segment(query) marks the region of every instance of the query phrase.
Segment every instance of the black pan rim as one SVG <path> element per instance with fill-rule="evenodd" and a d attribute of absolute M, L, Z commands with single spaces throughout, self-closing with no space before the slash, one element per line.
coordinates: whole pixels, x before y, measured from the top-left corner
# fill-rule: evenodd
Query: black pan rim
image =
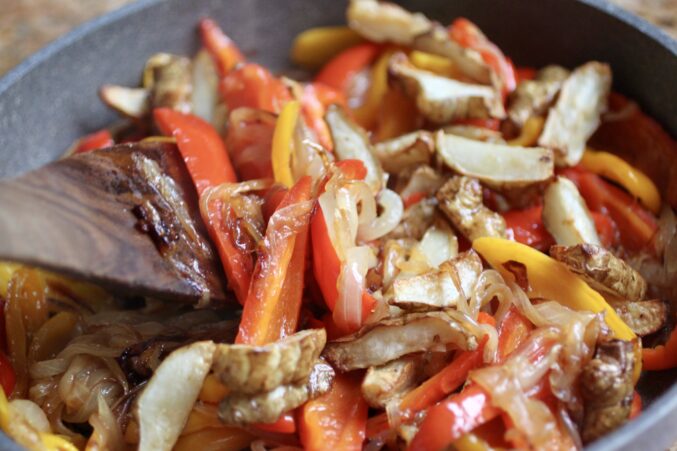
<path fill-rule="evenodd" d="M 84 23 L 65 35 L 56 39 L 23 61 L 0 78 L 0 97 L 15 84 L 34 69 L 58 56 L 59 52 L 92 33 L 105 26 L 163 2 L 163 0 L 137 0 L 137 1 Z M 636 419 L 585 448 L 592 451 L 637 449 L 637 443 L 632 444 L 636 436 L 643 436 L 658 428 L 670 426 L 667 418 L 677 414 L 677 382 L 655 401 Z M 575 0 L 637 30 L 657 43 L 677 58 L 677 40 L 645 20 L 605 0 Z M 0 445 L 6 439 L 6 435 L 0 431 Z M 17 450 L 21 448 L 12 443 Z"/>

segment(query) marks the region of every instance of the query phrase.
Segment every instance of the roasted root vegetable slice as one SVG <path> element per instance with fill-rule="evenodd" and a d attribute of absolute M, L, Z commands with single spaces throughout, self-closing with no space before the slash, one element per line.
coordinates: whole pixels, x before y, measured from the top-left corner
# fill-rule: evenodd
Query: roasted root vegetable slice
<path fill-rule="evenodd" d="M 620 258 L 600 246 L 588 244 L 580 244 L 571 246 L 562 246 L 558 245 L 550 247 L 550 255 L 557 260 L 565 264 L 570 270 L 578 275 L 592 287 L 601 292 L 610 294 L 623 300 L 636 301 L 644 300 L 647 289 L 647 284 L 643 277 L 628 264 Z"/>
<path fill-rule="evenodd" d="M 397 190 L 404 201 L 418 195 L 424 198 L 434 195 L 444 182 L 443 178 L 439 173 L 429 166 L 425 165 L 421 165 L 412 171 L 406 171 L 411 173 L 407 180 L 405 185 L 401 188 L 397 186 Z M 398 185 L 401 179 L 404 174 L 400 173 L 398 176 Z"/>
<path fill-rule="evenodd" d="M 505 237 L 506 229 L 506 223 L 502 216 L 485 206 L 482 199 L 482 188 L 479 182 L 475 179 L 463 176 L 454 176 L 440 188 L 436 195 L 440 208 L 447 216 L 455 227 L 469 240 L 487 236 L 496 237 Z"/>
<path fill-rule="evenodd" d="M 375 193 L 379 191 L 383 185 L 383 171 L 379 162 L 375 156 L 371 145 L 365 131 L 360 127 L 348 118 L 342 108 L 337 105 L 333 105 L 328 108 L 325 118 L 329 126 L 334 144 L 335 153 L 339 160 L 361 160 L 367 170 L 365 181 Z"/>
<path fill-rule="evenodd" d="M 611 432 L 627 421 L 630 413 L 634 388 L 633 379 L 634 346 L 631 342 L 620 340 L 611 341 L 598 343 L 594 357 L 584 368 L 580 377 L 580 384 L 585 413 L 582 426 L 581 437 L 584 443 L 588 443 Z"/>
<path fill-rule="evenodd" d="M 521 127 L 525 124 L 530 117 L 539 116 L 547 112 L 548 108 L 555 99 L 563 83 L 569 74 L 569 71 L 560 66 L 552 65 L 539 70 L 534 80 L 526 80 L 518 84 L 517 88 L 511 97 L 508 115 L 512 122 Z"/>
<path fill-rule="evenodd" d="M 464 315 L 454 311 L 440 311 L 438 312 L 406 314 L 400 317 L 390 318 L 365 326 L 357 333 L 327 344 L 323 354 L 327 360 L 339 370 L 344 371 L 381 365 L 404 355 L 452 345 L 458 349 L 473 350 L 478 346 L 478 338 L 483 332 Z"/>
<path fill-rule="evenodd" d="M 421 164 L 429 164 L 434 152 L 434 141 L 430 132 L 424 131 L 417 131 L 386 141 L 374 145 L 374 154 L 380 162 L 384 170 L 388 172 L 399 172 L 408 167 Z"/>
<path fill-rule="evenodd" d="M 293 383 L 306 378 L 312 369 L 326 342 L 326 333 L 324 329 L 312 329 L 299 332 L 276 342 L 263 346 L 257 346 L 238 344 L 217 344 L 214 360 L 213 369 L 216 376 L 231 390 L 247 394 L 271 390 L 280 385 Z"/>
<path fill-rule="evenodd" d="M 186 57 L 162 53 L 151 56 L 147 63 L 144 75 L 144 86 L 151 89 L 150 101 L 153 108 L 168 108 L 185 113 L 192 113 L 192 94 L 193 90 L 192 79 L 192 65 L 190 60 Z"/>
<path fill-rule="evenodd" d="M 600 244 L 594 221 L 583 199 L 574 183 L 563 177 L 557 177 L 556 181 L 549 185 L 544 194 L 543 214 L 543 224 L 559 245 L 570 246 L 585 243 L 596 245 Z"/>
<path fill-rule="evenodd" d="M 376 408 L 385 408 L 389 402 L 396 400 L 409 390 L 415 387 L 417 381 L 420 374 L 420 358 L 417 356 L 406 356 L 380 366 L 370 367 L 367 372 L 362 382 L 361 388 L 364 398 L 371 407 Z"/>
<path fill-rule="evenodd" d="M 334 371 L 331 366 L 321 361 L 316 361 L 311 368 L 311 372 L 302 380 L 292 384 L 279 385 L 271 390 L 250 395 L 241 393 L 233 393 L 221 401 L 219 408 L 219 417 L 225 424 L 241 426 L 256 423 L 275 423 L 283 413 L 298 407 L 310 399 L 314 399 L 330 390 L 334 376 Z"/>
<path fill-rule="evenodd" d="M 551 108 L 538 144 L 555 150 L 556 161 L 558 166 L 574 166 L 581 160 L 587 141 L 600 124 L 600 115 L 605 111 L 611 83 L 611 71 L 608 65 L 597 62 L 590 62 L 574 70 L 564 83 L 562 87 L 556 104 Z"/>
<path fill-rule="evenodd" d="M 445 123 L 457 119 L 497 117 L 502 118 L 506 115 L 499 96 L 493 88 L 483 85 L 466 83 L 434 74 L 434 73 L 419 69 L 412 65 L 404 53 L 396 53 L 391 57 L 388 70 L 390 74 L 402 83 L 408 95 L 415 98 L 418 109 L 426 118 L 436 123 Z"/>
<path fill-rule="evenodd" d="M 620 317 L 637 335 L 642 336 L 648 335 L 656 332 L 662 328 L 666 324 L 668 317 L 668 307 L 666 303 L 657 299 L 642 301 L 611 301 L 610 303 Z"/>
<path fill-rule="evenodd" d="M 405 45 L 411 45 L 416 36 L 428 32 L 432 27 L 432 22 L 420 13 L 412 13 L 395 4 L 386 2 L 379 2 L 375 0 L 352 0 L 347 11 L 347 18 L 349 26 L 358 33 L 371 41 L 378 42 L 390 42 Z"/>
<path fill-rule="evenodd" d="M 150 94 L 149 90 L 142 88 L 131 88 L 115 85 L 103 85 L 99 91 L 99 95 L 103 103 L 122 115 L 131 119 L 140 120 L 147 116 L 150 111 Z"/>
<path fill-rule="evenodd" d="M 446 165 L 460 174 L 476 178 L 489 186 L 498 188 L 505 187 L 521 187 L 536 183 L 543 182 L 553 177 L 554 165 L 553 153 L 549 150 L 542 148 L 528 148 L 495 144 L 468 139 L 452 135 L 439 131 L 436 137 L 436 147 L 438 153 Z"/>
<path fill-rule="evenodd" d="M 441 264 L 439 270 L 429 272 L 419 276 L 394 281 L 394 298 L 392 303 L 407 311 L 441 309 L 455 306 L 458 302 L 465 301 L 470 297 L 482 269 L 482 263 L 478 255 L 471 250 Z"/>
<path fill-rule="evenodd" d="M 188 346 L 180 348 L 170 354 L 160 365 L 144 389 L 138 400 L 137 419 L 139 426 L 139 450 L 171 450 L 179 436 L 186 422 L 201 389 L 203 382 L 211 367 L 215 348 L 215 344 L 211 341 L 195 342 Z"/>

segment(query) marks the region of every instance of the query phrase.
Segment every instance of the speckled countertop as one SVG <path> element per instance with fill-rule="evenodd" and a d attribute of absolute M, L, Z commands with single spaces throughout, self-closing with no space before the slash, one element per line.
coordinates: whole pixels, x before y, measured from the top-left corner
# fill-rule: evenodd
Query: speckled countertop
<path fill-rule="evenodd" d="M 5 72 L 47 43 L 70 30 L 77 25 L 89 19 L 132 2 L 133 0 L 0 0 L 1 5 L 0 12 L 0 74 Z M 677 39 L 677 0 L 610 0 L 644 17 L 660 26 Z"/>

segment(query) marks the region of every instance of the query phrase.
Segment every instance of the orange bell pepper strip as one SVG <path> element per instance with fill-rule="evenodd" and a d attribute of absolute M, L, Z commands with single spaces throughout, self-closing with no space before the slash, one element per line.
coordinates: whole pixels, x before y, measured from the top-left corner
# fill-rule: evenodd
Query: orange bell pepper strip
<path fill-rule="evenodd" d="M 307 176 L 301 178 L 287 193 L 269 222 L 263 247 L 256 265 L 240 322 L 236 343 L 262 345 L 275 341 L 296 331 L 300 312 L 305 266 L 307 227 L 310 215 L 296 212 L 294 217 L 285 216 L 290 214 L 286 208 L 311 200 L 312 180 Z"/>
<path fill-rule="evenodd" d="M 296 431 L 296 423 L 293 414 L 288 412 L 281 415 L 279 419 L 275 423 L 267 424 L 259 423 L 254 426 L 255 428 L 263 431 L 279 433 L 290 434 L 294 434 Z"/>
<path fill-rule="evenodd" d="M 285 103 L 291 99 L 291 95 L 288 89 L 281 80 L 273 76 L 266 68 L 254 63 L 245 63 L 232 70 L 222 79 L 219 87 L 221 96 L 229 111 L 242 107 L 246 107 L 264 110 L 276 114 L 280 113 Z"/>
<path fill-rule="evenodd" d="M 500 364 L 526 340 L 533 329 L 533 324 L 520 313 L 516 307 L 512 306 L 500 324 L 498 331 L 499 337 L 496 362 Z"/>
<path fill-rule="evenodd" d="M 285 195 L 287 194 L 288 190 L 287 188 L 279 184 L 275 184 L 269 188 L 266 192 L 264 196 L 264 202 L 262 208 L 263 219 L 266 225 L 278 207 Z"/>
<path fill-rule="evenodd" d="M 596 230 L 600 239 L 601 244 L 608 249 L 614 247 L 617 243 L 619 239 L 617 226 L 613 220 L 606 213 L 596 212 L 591 212 L 591 215 L 594 221 Z"/>
<path fill-rule="evenodd" d="M 380 46 L 372 43 L 363 43 L 349 48 L 343 51 L 333 58 L 320 70 L 315 79 L 316 82 L 321 83 L 333 88 L 341 93 L 346 94 L 349 87 L 349 83 L 354 76 L 361 71 L 369 66 L 376 57 L 380 50 Z"/>
<path fill-rule="evenodd" d="M 222 77 L 232 70 L 236 65 L 245 61 L 244 57 L 236 45 L 220 28 L 212 19 L 202 19 L 199 24 L 199 30 L 203 44 L 210 53 L 216 62 L 219 73 Z"/>
<path fill-rule="evenodd" d="M 84 136 L 78 141 L 77 145 L 73 151 L 73 154 L 85 153 L 96 149 L 109 147 L 115 144 L 111 134 L 106 128 L 97 132 Z"/>
<path fill-rule="evenodd" d="M 526 81 L 535 79 L 537 71 L 535 68 L 531 67 L 523 66 L 525 67 L 516 67 L 515 69 L 516 83 L 518 84 L 523 81 Z"/>
<path fill-rule="evenodd" d="M 467 48 L 477 51 L 488 66 L 494 72 L 501 82 L 501 93 L 504 99 L 511 92 L 516 88 L 516 79 L 514 67 L 510 61 L 495 44 L 488 39 L 475 24 L 465 18 L 458 18 L 453 22 L 449 28 L 449 36 L 461 46 Z"/>
<path fill-rule="evenodd" d="M 179 112 L 168 108 L 155 109 L 153 114 L 156 125 L 164 135 L 176 137 L 177 145 L 200 196 L 205 189 L 224 183 L 234 183 L 238 181 L 225 146 L 219 135 L 211 124 L 196 116 Z"/>
<path fill-rule="evenodd" d="M 522 243 L 542 251 L 547 251 L 551 245 L 555 244 L 555 240 L 550 234 L 545 227 L 542 220 L 542 205 L 537 205 L 521 210 L 511 210 L 502 214 L 506 222 L 507 229 L 512 231 L 515 241 Z"/>
<path fill-rule="evenodd" d="M 651 249 L 652 241 L 658 229 L 656 220 L 652 214 L 646 210 L 634 199 L 627 193 L 605 181 L 597 175 L 579 168 L 570 168 L 561 171 L 562 175 L 570 179 L 576 184 L 588 207 L 592 211 L 608 213 L 618 226 L 621 242 L 628 250 L 637 251 L 644 249 Z"/>
<path fill-rule="evenodd" d="M 497 119 L 490 118 L 488 119 L 471 118 L 469 119 L 461 119 L 453 121 L 453 125 L 464 125 L 484 128 L 495 131 L 499 131 L 501 122 Z"/>
<path fill-rule="evenodd" d="M 352 110 L 354 116 L 357 123 L 364 128 L 368 130 L 374 129 L 378 122 L 379 118 L 379 113 L 389 90 L 388 85 L 388 65 L 393 52 L 391 49 L 382 53 L 372 67 L 371 72 L 370 84 L 362 105 Z"/>
<path fill-rule="evenodd" d="M 299 417 L 299 430 L 301 442 L 306 451 L 335 450 L 358 451 L 362 449 L 366 433 L 368 407 L 361 394 L 361 374 L 357 373 L 336 374 L 332 387 L 329 392 L 313 400 L 309 401 L 300 408 Z"/>
<path fill-rule="evenodd" d="M 644 348 L 642 351 L 643 367 L 647 370 L 663 370 L 677 367 L 677 326 L 672 331 L 667 341 L 664 345 L 660 345 L 654 348 Z"/>
<path fill-rule="evenodd" d="M 382 99 L 375 133 L 376 137 L 376 141 L 382 141 L 397 137 L 412 131 L 417 128 L 419 117 L 418 111 L 414 100 L 404 94 L 402 90 L 396 87 L 389 87 Z"/>
<path fill-rule="evenodd" d="M 244 108 L 232 112 L 229 116 L 228 130 L 225 138 L 227 147 L 236 171 L 241 180 L 264 179 L 274 179 L 271 159 L 272 155 L 272 143 L 277 119 L 273 113 L 257 110 Z"/>

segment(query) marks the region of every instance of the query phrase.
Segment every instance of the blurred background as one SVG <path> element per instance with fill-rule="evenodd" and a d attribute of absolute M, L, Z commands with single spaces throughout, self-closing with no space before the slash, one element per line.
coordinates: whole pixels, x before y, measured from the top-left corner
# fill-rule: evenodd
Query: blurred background
<path fill-rule="evenodd" d="M 46 44 L 83 22 L 136 0 L 0 0 L 1 5 L 0 12 L 0 75 L 14 66 Z M 609 0 L 656 24 L 677 39 L 677 0 Z"/>

